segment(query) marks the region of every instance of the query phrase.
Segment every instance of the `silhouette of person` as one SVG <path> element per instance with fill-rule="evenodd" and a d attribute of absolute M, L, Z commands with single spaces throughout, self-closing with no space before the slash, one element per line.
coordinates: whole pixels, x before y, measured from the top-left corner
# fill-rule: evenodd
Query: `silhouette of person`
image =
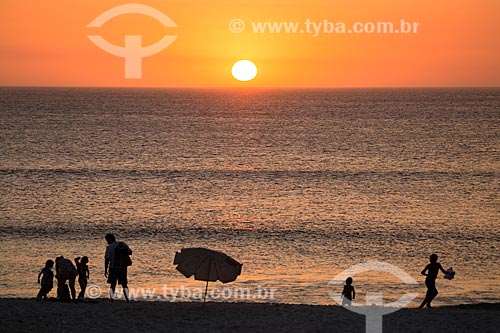
<path fill-rule="evenodd" d="M 78 275 L 78 280 L 80 287 L 80 292 L 78 296 L 78 298 L 83 300 L 85 296 L 85 293 L 89 277 L 90 277 L 88 265 L 87 265 L 89 261 L 87 256 L 83 256 L 80 261 L 80 257 L 75 258 L 74 260 L 76 264 Z"/>
<path fill-rule="evenodd" d="M 437 296 L 438 292 L 435 281 L 439 272 L 440 271 L 447 275 L 447 272 L 443 268 L 440 263 L 437 263 L 438 257 L 435 253 L 430 256 L 430 263 L 422 270 L 421 274 L 426 276 L 425 283 L 427 287 L 427 290 L 425 298 L 419 307 L 419 308 L 423 308 L 426 304 L 428 308 L 432 308 L 431 303 L 433 299 Z"/>
<path fill-rule="evenodd" d="M 58 281 L 58 287 L 57 292 L 59 300 L 65 297 L 63 297 L 65 286 L 67 280 L 69 283 L 69 287 L 71 291 L 71 297 L 74 302 L 76 297 L 76 292 L 75 285 L 76 277 L 78 274 L 76 268 L 70 260 L 61 256 L 56 258 L 55 262 L 56 266 L 56 277 Z"/>
<path fill-rule="evenodd" d="M 53 279 L 54 275 L 52 271 L 52 269 L 54 265 L 54 261 L 52 260 L 47 260 L 45 266 L 38 275 L 38 283 L 39 283 L 41 287 L 37 296 L 37 300 L 40 301 L 43 297 L 43 299 L 47 299 L 47 294 L 52 290 L 53 286 Z"/>
<path fill-rule="evenodd" d="M 129 302 L 128 291 L 127 270 L 127 266 L 131 264 L 126 262 L 117 252 L 117 248 L 124 246 L 128 255 L 132 255 L 132 251 L 125 242 L 117 242 L 115 236 L 112 234 L 107 234 L 105 238 L 108 244 L 105 254 L 105 271 L 104 275 L 107 277 L 107 281 L 110 285 L 110 297 L 112 301 L 115 295 L 115 291 L 117 283 L 122 286 L 126 301 Z"/>
<path fill-rule="evenodd" d="M 342 305 L 351 305 L 352 300 L 355 299 L 355 290 L 353 286 L 352 285 L 353 280 L 350 276 L 346 279 L 346 283 L 343 289 L 342 294 Z"/>

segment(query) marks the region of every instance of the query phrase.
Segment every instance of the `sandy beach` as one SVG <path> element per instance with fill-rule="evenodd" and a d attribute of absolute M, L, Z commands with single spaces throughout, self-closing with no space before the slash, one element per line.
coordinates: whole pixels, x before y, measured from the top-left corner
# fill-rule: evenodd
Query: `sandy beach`
<path fill-rule="evenodd" d="M 113 302 L 101 300 L 97 303 L 68 304 L 48 301 L 38 302 L 33 299 L 0 299 L 0 326 L 3 332 L 11 332 L 88 331 L 159 331 L 194 332 L 201 331 L 224 332 L 271 331 L 299 332 L 304 331 L 365 332 L 365 318 L 338 306 L 325 306 L 243 303 L 208 303 L 203 307 L 201 303 L 133 302 L 129 304 L 119 301 Z M 500 303 L 490 304 L 465 305 L 421 310 L 415 309 L 403 309 L 395 313 L 384 316 L 384 332 L 497 332 L 500 325 Z"/>

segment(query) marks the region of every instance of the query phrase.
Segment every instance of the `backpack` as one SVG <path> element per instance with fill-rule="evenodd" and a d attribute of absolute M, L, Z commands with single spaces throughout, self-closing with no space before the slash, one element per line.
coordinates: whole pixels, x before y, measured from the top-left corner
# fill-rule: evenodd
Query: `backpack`
<path fill-rule="evenodd" d="M 115 249 L 115 252 L 114 267 L 124 267 L 131 266 L 132 264 L 132 260 L 131 260 L 128 247 L 122 242 L 119 242 Z"/>

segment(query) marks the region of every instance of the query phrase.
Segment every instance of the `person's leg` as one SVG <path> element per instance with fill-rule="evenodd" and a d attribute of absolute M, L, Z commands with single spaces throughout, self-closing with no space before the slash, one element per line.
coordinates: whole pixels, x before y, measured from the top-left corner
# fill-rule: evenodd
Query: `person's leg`
<path fill-rule="evenodd" d="M 78 298 L 81 299 L 83 299 L 84 298 L 86 285 L 85 284 L 86 281 L 84 279 L 80 278 L 78 280 L 80 288 L 80 293 L 78 294 Z"/>
<path fill-rule="evenodd" d="M 57 289 L 57 298 L 62 300 L 64 291 L 65 280 L 60 277 L 58 278 Z"/>
<path fill-rule="evenodd" d="M 113 283 L 110 286 L 110 299 L 113 300 L 114 300 L 115 297 L 116 283 L 117 282 Z"/>
<path fill-rule="evenodd" d="M 122 285 L 124 296 L 127 303 L 129 302 L 129 293 L 127 284 L 123 284 L 125 285 Z"/>
<path fill-rule="evenodd" d="M 431 292 L 427 305 L 428 309 L 429 308 L 433 307 L 431 305 L 432 300 L 437 296 L 438 292 L 438 290 L 434 287 L 433 291 L 432 289 Z"/>
<path fill-rule="evenodd" d="M 37 295 L 37 301 L 40 301 L 42 299 L 43 295 L 43 286 L 39 291 Z"/>
<path fill-rule="evenodd" d="M 418 308 L 423 308 L 428 302 L 428 298 L 429 292 L 428 290 L 424 299 Z"/>
<path fill-rule="evenodd" d="M 419 308 L 423 308 L 428 303 L 431 298 L 432 292 L 432 287 L 430 283 L 426 279 L 425 283 L 427 288 L 426 295 L 424 299 L 420 305 Z"/>
<path fill-rule="evenodd" d="M 69 281 L 69 285 L 71 292 L 71 296 L 73 301 L 76 300 L 76 288 L 75 290 L 76 275 L 72 275 L 74 276 L 70 276 Z"/>
<path fill-rule="evenodd" d="M 62 291 L 61 280 L 59 279 L 57 279 L 57 298 L 60 299 L 62 295 Z"/>
<path fill-rule="evenodd" d="M 110 268 L 107 282 L 110 284 L 110 289 L 109 291 L 110 299 L 113 301 L 115 297 L 115 292 L 118 279 L 117 273 L 115 268 Z"/>
<path fill-rule="evenodd" d="M 118 275 L 118 283 L 122 286 L 125 299 L 128 304 L 129 300 L 129 295 L 128 284 L 127 273 L 127 269 L 126 267 L 124 268 L 119 268 Z"/>
<path fill-rule="evenodd" d="M 82 299 L 85 298 L 85 294 L 87 285 L 87 281 L 85 278 L 82 282 L 81 289 Z"/>

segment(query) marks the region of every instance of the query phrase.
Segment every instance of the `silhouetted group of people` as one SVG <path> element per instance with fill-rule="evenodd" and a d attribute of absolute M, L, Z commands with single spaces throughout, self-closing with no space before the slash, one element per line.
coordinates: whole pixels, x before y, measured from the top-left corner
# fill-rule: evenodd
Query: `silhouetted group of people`
<path fill-rule="evenodd" d="M 80 292 L 78 296 L 79 299 L 84 299 L 85 292 L 90 275 L 88 267 L 88 256 L 74 258 L 75 264 L 62 256 L 60 256 L 55 259 L 57 286 L 57 297 L 59 300 L 68 301 L 70 300 L 70 290 L 71 292 L 71 299 L 76 301 L 76 291 L 75 287 L 76 277 L 78 277 Z M 37 296 L 37 300 L 46 299 L 48 293 L 53 289 L 53 281 L 54 275 L 52 271 L 54 264 L 54 260 L 47 260 L 45 266 L 39 274 L 38 277 L 38 282 L 41 286 L 40 290 Z"/>
<path fill-rule="evenodd" d="M 70 260 L 60 256 L 55 259 L 57 286 L 57 299 L 64 301 L 76 300 L 75 282 L 77 275 L 80 288 L 80 292 L 77 299 L 83 300 L 90 275 L 88 265 L 88 256 L 74 258 L 75 266 Z M 122 286 L 126 302 L 129 302 L 127 271 L 127 267 L 133 264 L 130 258 L 132 251 L 125 242 L 117 242 L 114 234 L 107 234 L 105 238 L 108 244 L 105 253 L 105 270 L 104 274 L 110 286 L 110 297 L 113 301 L 117 284 Z M 427 307 L 432 308 L 431 303 L 438 294 L 435 281 L 440 271 L 444 273 L 446 278 L 452 279 L 454 275 L 453 271 L 445 271 L 441 264 L 437 262 L 438 257 L 435 253 L 430 256 L 430 263 L 422 270 L 421 274 L 426 276 L 425 283 L 427 290 L 425 297 L 419 308 Z M 41 287 L 36 300 L 47 299 L 47 294 L 53 289 L 53 281 L 54 275 L 52 271 L 54 264 L 54 260 L 47 260 L 45 266 L 38 275 L 38 282 Z M 352 300 L 355 299 L 355 290 L 352 277 L 348 277 L 342 291 L 342 305 L 351 305 Z M 71 291 L 71 298 L 70 300 L 69 290 Z M 68 280 L 69 288 L 66 283 Z"/>
<path fill-rule="evenodd" d="M 54 260 L 47 260 L 45 266 L 38 275 L 38 282 L 41 286 L 37 296 L 37 300 L 47 299 L 47 295 L 53 288 L 53 284 L 54 274 L 52 270 L 55 262 L 55 267 L 57 283 L 57 299 L 61 301 L 77 301 L 75 284 L 77 276 L 81 292 L 78 295 L 78 299 L 83 301 L 85 297 L 85 293 L 90 275 L 88 266 L 89 260 L 87 256 L 74 258 L 74 263 L 69 259 L 59 256 Z M 122 242 L 117 242 L 114 234 L 107 234 L 105 238 L 108 244 L 105 253 L 105 275 L 110 286 L 110 296 L 113 300 L 117 283 L 122 285 L 126 301 L 129 302 L 128 292 L 127 269 L 132 263 L 130 256 L 132 252 L 126 243 Z"/>

